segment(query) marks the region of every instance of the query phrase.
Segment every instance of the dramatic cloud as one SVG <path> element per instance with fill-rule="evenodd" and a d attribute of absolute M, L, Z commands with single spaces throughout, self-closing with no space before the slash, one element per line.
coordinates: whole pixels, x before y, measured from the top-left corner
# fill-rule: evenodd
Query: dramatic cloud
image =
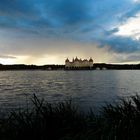
<path fill-rule="evenodd" d="M 135 40 L 139 40 L 140 38 L 140 25 L 139 27 L 140 23 L 140 14 L 139 14 L 137 15 L 136 16 L 136 17 L 131 18 L 125 23 L 119 27 L 118 32 L 116 32 L 116 35 L 118 35 L 126 37 L 130 37 Z"/>
<path fill-rule="evenodd" d="M 76 48 L 77 53 L 81 54 L 84 50 L 82 45 L 75 46 L 78 44 L 85 44 L 85 48 L 91 52 L 96 48 L 101 49 L 107 48 L 106 53 L 114 53 L 120 55 L 117 53 L 128 54 L 135 53 L 139 54 L 140 49 L 140 45 L 139 41 L 140 33 L 139 23 L 140 15 L 139 17 L 140 9 L 140 0 L 117 0 L 119 1 L 105 0 L 100 1 L 98 0 L 19 0 L 0 0 L 0 51 L 3 56 L 9 56 L 13 55 L 16 56 L 22 60 L 21 58 L 28 59 L 30 58 L 35 59 L 36 56 L 42 57 L 43 60 L 45 56 L 50 56 L 49 61 L 54 56 L 54 60 L 60 56 L 64 56 L 61 60 L 66 56 L 66 50 L 68 50 L 75 55 L 72 49 Z M 86 47 L 88 46 L 93 46 L 93 49 Z M 106 62 L 110 62 L 108 58 Z M 90 55 L 87 52 L 86 56 Z M 44 63 L 44 59 L 42 62 Z"/>

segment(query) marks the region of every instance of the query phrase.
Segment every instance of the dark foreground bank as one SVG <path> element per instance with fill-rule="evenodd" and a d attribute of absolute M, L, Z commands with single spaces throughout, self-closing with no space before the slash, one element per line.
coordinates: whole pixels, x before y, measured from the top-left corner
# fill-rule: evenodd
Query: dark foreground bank
<path fill-rule="evenodd" d="M 55 104 L 50 104 L 38 99 L 35 95 L 32 101 L 34 104 L 34 108 L 30 110 L 30 109 L 15 112 L 11 112 L 9 116 L 5 118 L 4 117 L 0 119 L 0 140 L 28 140 L 26 139 L 33 140 L 140 140 L 140 96 L 133 96 L 126 100 L 122 100 L 118 103 L 114 105 L 109 104 L 101 108 L 101 112 L 100 115 L 95 115 L 93 111 L 91 110 L 87 113 L 80 112 L 77 107 L 74 106 L 71 101 Z"/>

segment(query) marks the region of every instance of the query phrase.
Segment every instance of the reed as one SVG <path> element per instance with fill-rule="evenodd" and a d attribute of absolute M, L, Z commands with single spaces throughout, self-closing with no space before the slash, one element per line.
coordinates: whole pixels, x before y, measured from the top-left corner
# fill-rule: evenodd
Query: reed
<path fill-rule="evenodd" d="M 34 95 L 32 99 L 34 106 L 32 109 L 28 109 L 28 108 L 24 110 L 12 111 L 8 117 L 0 119 L 0 140 L 23 140 L 27 139 L 40 140 L 139 140 L 140 138 L 140 96 L 136 95 L 131 97 L 127 99 L 122 99 L 119 103 L 113 104 L 107 104 L 101 108 L 101 113 L 98 115 L 95 114 L 91 108 L 88 113 L 84 113 L 79 110 L 79 108 L 74 105 L 71 100 L 64 102 L 53 104 L 47 102 L 39 99 Z"/>

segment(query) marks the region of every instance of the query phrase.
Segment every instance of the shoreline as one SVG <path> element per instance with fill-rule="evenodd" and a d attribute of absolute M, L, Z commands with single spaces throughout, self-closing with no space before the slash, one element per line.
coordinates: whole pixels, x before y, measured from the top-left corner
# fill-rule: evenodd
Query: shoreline
<path fill-rule="evenodd" d="M 100 63 L 96 63 L 92 65 L 94 66 L 92 67 L 80 67 L 70 68 L 66 68 L 65 65 L 42 65 L 40 66 L 36 65 L 32 65 L 18 64 L 8 65 L 4 65 L 0 64 L 0 71 L 9 70 L 44 70 L 48 71 L 59 70 L 63 71 L 62 70 L 66 71 L 73 70 L 73 71 L 75 70 L 79 71 L 77 70 L 90 70 L 88 71 L 93 70 L 140 70 L 140 64 L 110 64 Z"/>

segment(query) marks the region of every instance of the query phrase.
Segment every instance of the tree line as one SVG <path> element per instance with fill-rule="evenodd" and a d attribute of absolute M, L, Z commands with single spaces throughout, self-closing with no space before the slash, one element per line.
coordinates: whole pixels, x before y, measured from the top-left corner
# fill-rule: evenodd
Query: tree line
<path fill-rule="evenodd" d="M 22 64 L 6 65 L 0 64 L 0 70 L 88 70 L 88 69 L 91 70 L 99 69 L 102 70 L 108 69 L 109 70 L 134 70 L 132 69 L 137 70 L 139 70 L 140 68 L 140 64 L 112 64 L 100 63 L 96 63 L 92 66 L 94 67 L 79 68 L 75 68 L 67 69 L 65 67 L 65 65 L 40 65 L 42 66 L 34 65 L 28 65 Z"/>

